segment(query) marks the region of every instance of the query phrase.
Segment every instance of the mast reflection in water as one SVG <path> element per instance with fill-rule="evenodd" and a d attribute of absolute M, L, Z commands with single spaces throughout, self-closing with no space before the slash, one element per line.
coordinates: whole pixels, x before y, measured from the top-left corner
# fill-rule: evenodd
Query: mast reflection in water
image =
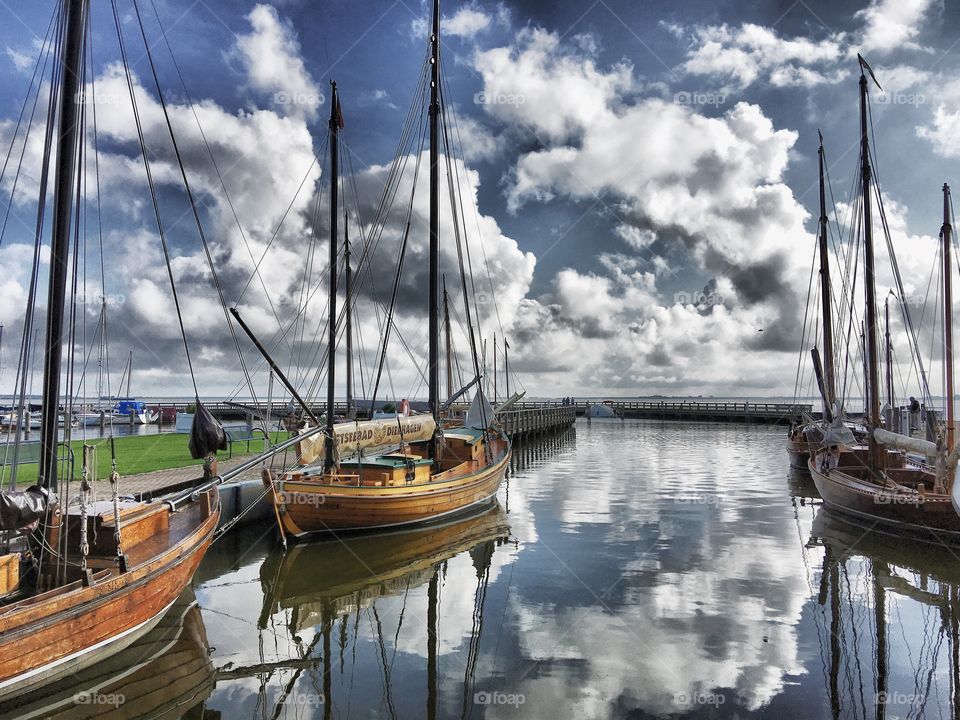
<path fill-rule="evenodd" d="M 276 548 L 269 525 L 228 535 L 215 547 L 198 572 L 198 592 L 217 673 L 205 712 L 233 718 L 495 718 L 719 717 L 832 718 L 957 717 L 958 593 L 960 562 L 951 550 L 920 546 L 858 527 L 824 510 L 808 477 L 789 474 L 780 428 L 648 421 L 579 420 L 575 432 L 518 447 L 497 506 L 436 526 L 383 535 L 350 537 L 294 546 L 286 555 Z"/>

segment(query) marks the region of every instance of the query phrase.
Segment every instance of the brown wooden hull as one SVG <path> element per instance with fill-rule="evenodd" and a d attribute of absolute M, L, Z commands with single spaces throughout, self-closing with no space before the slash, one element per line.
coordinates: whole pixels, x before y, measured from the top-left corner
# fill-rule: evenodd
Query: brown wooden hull
<path fill-rule="evenodd" d="M 128 571 L 122 574 L 114 570 L 88 587 L 79 582 L 0 608 L 0 697 L 52 681 L 126 647 L 153 627 L 189 583 L 212 540 L 220 515 L 218 490 L 212 489 L 207 503 L 202 499 L 172 513 L 169 529 L 128 551 Z"/>
<path fill-rule="evenodd" d="M 798 470 L 807 471 L 807 464 L 812 454 L 812 449 L 804 431 L 805 426 L 794 426 L 791 430 L 787 437 L 786 446 L 790 467 Z"/>
<path fill-rule="evenodd" d="M 333 486 L 308 480 L 284 480 L 278 483 L 275 500 L 285 532 L 295 537 L 332 531 L 378 529 L 417 524 L 456 514 L 488 502 L 495 496 L 509 464 L 510 454 L 509 445 L 504 445 L 504 450 L 495 461 L 470 473 L 440 481 L 429 482 L 408 486 L 378 487 L 355 487 Z"/>
<path fill-rule="evenodd" d="M 810 459 L 808 467 L 818 490 L 826 505 L 840 512 L 875 523 L 882 523 L 890 529 L 908 532 L 920 539 L 936 542 L 960 543 L 960 515 L 953 509 L 949 494 L 927 492 L 921 495 L 911 494 L 885 489 L 874 483 L 854 477 L 840 470 L 834 469 L 820 472 L 814 459 Z"/>
<path fill-rule="evenodd" d="M 0 704 L 0 715 L 29 719 L 82 720 L 89 717 L 104 720 L 141 717 L 175 720 L 209 696 L 213 689 L 215 673 L 210 658 L 203 620 L 192 591 L 186 591 L 152 630 L 122 651 L 100 660 L 90 668 Z"/>

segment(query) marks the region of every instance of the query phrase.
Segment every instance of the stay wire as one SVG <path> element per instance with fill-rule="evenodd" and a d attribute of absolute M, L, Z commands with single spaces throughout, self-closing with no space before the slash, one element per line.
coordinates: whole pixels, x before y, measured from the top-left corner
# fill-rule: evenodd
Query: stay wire
<path fill-rule="evenodd" d="M 181 336 L 195 397 L 199 404 L 199 393 L 191 357 L 175 280 L 173 273 L 171 257 L 159 207 L 159 201 L 150 165 L 142 124 L 136 99 L 135 89 L 127 56 L 116 0 L 110 0 L 114 17 L 121 57 L 131 102 L 139 142 L 159 235 Z"/>

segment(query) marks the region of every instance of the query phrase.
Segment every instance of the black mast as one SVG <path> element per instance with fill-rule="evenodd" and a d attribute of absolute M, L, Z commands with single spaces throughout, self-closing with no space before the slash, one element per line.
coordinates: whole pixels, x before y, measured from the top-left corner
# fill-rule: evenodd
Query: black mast
<path fill-rule="evenodd" d="M 440 4 L 439 0 L 434 0 L 433 10 L 432 33 L 430 39 L 430 52 L 431 74 L 429 117 L 430 151 L 430 212 L 429 275 L 429 354 L 428 360 L 429 402 L 431 412 L 439 428 L 439 306 L 439 182 L 438 129 L 440 109 L 439 102 L 439 42 Z M 437 455 L 436 434 L 430 444 L 430 456 L 435 459 Z"/>
<path fill-rule="evenodd" d="M 865 287 L 866 297 L 865 338 L 867 353 L 868 420 L 871 427 L 870 444 L 872 450 L 870 454 L 872 467 L 877 467 L 877 445 L 871 430 L 880 426 L 879 360 L 877 334 L 877 315 L 874 260 L 874 250 L 871 205 L 872 174 L 868 136 L 867 97 L 867 81 L 864 70 L 870 70 L 863 58 L 857 55 L 861 66 L 860 89 L 861 164 L 863 205 Z"/>
<path fill-rule="evenodd" d="M 353 396 L 353 375 L 352 362 L 353 358 L 352 345 L 352 308 L 353 304 L 352 285 L 352 275 L 350 245 L 348 234 L 348 220 L 346 210 L 344 216 L 345 293 L 345 322 L 346 372 L 346 415 L 348 419 L 354 419 L 356 415 Z"/>
<path fill-rule="evenodd" d="M 330 205 L 329 274 L 329 325 L 327 371 L 327 397 L 324 472 L 329 472 L 334 464 L 334 453 L 335 447 L 334 434 L 335 384 L 337 297 L 337 256 L 338 252 L 337 239 L 338 204 L 338 132 L 342 123 L 336 84 L 331 80 L 332 95 L 331 112 L 329 123 L 330 139 L 330 168 L 331 172 Z"/>
<path fill-rule="evenodd" d="M 827 405 L 825 417 L 832 416 L 836 396 L 835 391 L 835 370 L 831 299 L 828 246 L 828 222 L 825 195 L 825 160 L 822 134 L 819 134 L 820 143 L 818 152 L 819 158 L 819 187 L 820 221 L 819 237 L 820 275 L 823 334 L 824 366 Z"/>
<path fill-rule="evenodd" d="M 72 206 L 75 190 L 76 159 L 80 132 L 78 124 L 81 84 L 80 69 L 84 53 L 87 0 L 62 0 L 65 26 L 61 86 L 59 94 L 59 122 L 57 142 L 54 211 L 51 244 L 50 275 L 47 304 L 46 343 L 42 407 L 40 482 L 43 487 L 57 491 L 57 461 L 58 407 L 62 351 L 63 321 L 71 227 Z"/>
<path fill-rule="evenodd" d="M 944 367 L 945 375 L 947 452 L 953 451 L 955 444 L 954 413 L 954 378 L 953 355 L 953 324 L 951 260 L 952 244 L 951 240 L 952 230 L 952 225 L 950 221 L 950 190 L 948 184 L 944 183 L 942 188 L 943 196 L 943 224 L 941 230 L 943 246 L 944 302 Z"/>

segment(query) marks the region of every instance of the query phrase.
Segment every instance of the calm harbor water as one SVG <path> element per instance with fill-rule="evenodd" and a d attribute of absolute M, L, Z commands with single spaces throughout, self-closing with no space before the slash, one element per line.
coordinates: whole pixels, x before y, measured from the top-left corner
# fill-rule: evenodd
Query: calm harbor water
<path fill-rule="evenodd" d="M 644 718 L 648 717 L 799 718 L 956 717 L 960 559 L 945 547 L 917 546 L 848 523 L 824 510 L 809 479 L 788 475 L 782 428 L 645 421 L 580 421 L 567 436 L 517 448 L 513 469 L 495 507 L 433 528 L 304 544 L 282 553 L 271 526 L 252 526 L 227 535 L 214 546 L 195 579 L 196 606 L 176 609 L 164 642 L 130 648 L 127 664 L 144 672 L 140 685 L 98 685 L 101 699 L 123 694 L 126 712 L 158 695 L 122 688 L 156 684 L 171 718 Z"/>

